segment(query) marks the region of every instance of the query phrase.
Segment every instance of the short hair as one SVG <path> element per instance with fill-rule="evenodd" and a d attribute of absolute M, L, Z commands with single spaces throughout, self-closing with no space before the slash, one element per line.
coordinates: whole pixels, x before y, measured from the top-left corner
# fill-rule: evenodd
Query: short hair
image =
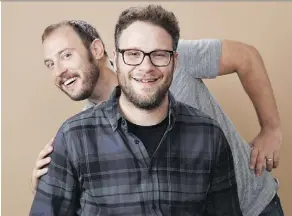
<path fill-rule="evenodd" d="M 135 21 L 141 21 L 148 22 L 163 28 L 169 33 L 172 38 L 173 42 L 173 49 L 176 50 L 180 36 L 180 30 L 178 22 L 173 12 L 165 10 L 162 6 L 151 4 L 147 6 L 135 7 L 131 7 L 123 11 L 120 15 L 115 27 L 115 32 L 114 36 L 115 38 L 115 42 L 116 50 L 118 47 L 118 41 L 120 37 L 123 30 L 124 30 Z"/>
<path fill-rule="evenodd" d="M 42 44 L 46 38 L 54 31 L 59 28 L 67 26 L 71 27 L 77 34 L 82 41 L 87 50 L 89 50 L 90 46 L 95 39 L 99 39 L 102 43 L 104 47 L 104 55 L 108 57 L 108 55 L 105 49 L 105 46 L 99 34 L 95 28 L 93 26 L 86 22 L 81 20 L 66 20 L 58 23 L 52 24 L 45 28 L 45 29 L 42 35 Z"/>

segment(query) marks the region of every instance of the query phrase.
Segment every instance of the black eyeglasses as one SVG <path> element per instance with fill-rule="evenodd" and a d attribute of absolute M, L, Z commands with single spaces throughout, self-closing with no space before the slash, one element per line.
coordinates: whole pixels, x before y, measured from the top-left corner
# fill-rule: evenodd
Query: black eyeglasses
<path fill-rule="evenodd" d="M 149 56 L 149 58 L 152 64 L 157 67 L 163 67 L 169 65 L 169 64 L 174 53 L 174 51 L 168 50 L 155 50 L 147 53 L 140 50 L 134 49 L 117 49 L 118 52 L 122 54 L 123 60 L 125 64 L 132 66 L 136 66 L 140 65 L 143 61 L 145 57 L 145 56 Z"/>

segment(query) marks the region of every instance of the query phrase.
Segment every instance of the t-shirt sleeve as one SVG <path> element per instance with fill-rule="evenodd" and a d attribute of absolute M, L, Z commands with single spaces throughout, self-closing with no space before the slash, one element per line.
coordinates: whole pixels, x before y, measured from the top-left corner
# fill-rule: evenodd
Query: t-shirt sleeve
<path fill-rule="evenodd" d="M 201 40 L 179 40 L 177 51 L 178 51 L 178 68 L 183 68 L 188 72 L 195 78 L 214 78 L 218 75 L 219 71 L 219 62 L 221 54 L 221 40 L 217 39 L 203 39 Z"/>

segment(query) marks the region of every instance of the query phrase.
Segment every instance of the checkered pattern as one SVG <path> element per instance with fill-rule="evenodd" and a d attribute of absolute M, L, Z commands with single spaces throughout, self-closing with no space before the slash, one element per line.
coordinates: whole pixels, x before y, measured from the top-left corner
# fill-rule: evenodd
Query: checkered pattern
<path fill-rule="evenodd" d="M 41 178 L 32 206 L 30 215 L 59 215 L 63 216 L 76 215 L 161 215 L 174 216 L 183 215 L 202 216 L 200 215 L 233 216 L 242 215 L 240 211 L 231 150 L 223 133 L 216 122 L 196 109 L 175 101 L 173 97 L 169 92 L 169 125 L 153 156 L 149 157 L 146 148 L 138 138 L 128 133 L 126 121 L 118 111 L 116 103 L 121 91 L 118 86 L 113 93 L 110 100 L 97 107 L 91 108 L 71 118 L 65 122 L 57 133 L 48 173 Z"/>

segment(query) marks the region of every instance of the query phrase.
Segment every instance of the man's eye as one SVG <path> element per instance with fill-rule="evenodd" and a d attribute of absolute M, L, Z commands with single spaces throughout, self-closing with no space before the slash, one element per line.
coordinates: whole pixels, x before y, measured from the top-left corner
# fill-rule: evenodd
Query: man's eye
<path fill-rule="evenodd" d="M 140 54 L 140 52 L 128 52 L 128 55 L 131 56 L 139 56 Z"/>
<path fill-rule="evenodd" d="M 54 65 L 54 63 L 47 63 L 46 66 L 48 69 L 52 69 Z"/>
<path fill-rule="evenodd" d="M 64 54 L 63 54 L 62 58 L 65 59 L 67 59 L 71 57 L 71 53 L 66 53 Z"/>
<path fill-rule="evenodd" d="M 155 52 L 157 53 L 153 53 L 154 57 L 167 57 L 168 55 L 168 53 L 162 52 Z"/>

